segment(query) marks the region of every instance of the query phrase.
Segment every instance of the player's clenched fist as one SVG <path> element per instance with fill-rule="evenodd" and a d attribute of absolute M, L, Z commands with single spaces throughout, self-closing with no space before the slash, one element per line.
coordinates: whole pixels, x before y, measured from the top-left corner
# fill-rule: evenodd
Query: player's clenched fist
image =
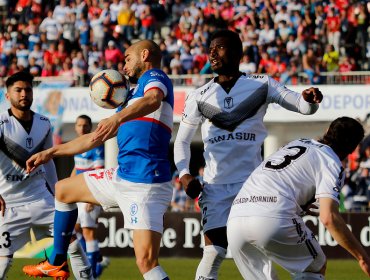
<path fill-rule="evenodd" d="M 195 178 L 189 174 L 186 174 L 180 178 L 180 180 L 184 187 L 184 189 L 186 193 L 190 198 L 194 199 L 198 197 L 203 188 L 201 184 L 198 179 Z"/>
<path fill-rule="evenodd" d="M 321 92 L 318 88 L 310 87 L 302 92 L 302 97 L 303 95 L 304 100 L 310 103 L 321 103 L 323 96 Z"/>

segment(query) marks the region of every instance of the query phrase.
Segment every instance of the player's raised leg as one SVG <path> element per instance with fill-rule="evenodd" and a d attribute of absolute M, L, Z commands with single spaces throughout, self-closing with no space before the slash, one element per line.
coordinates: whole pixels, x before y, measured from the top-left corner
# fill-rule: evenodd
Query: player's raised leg
<path fill-rule="evenodd" d="M 69 276 L 69 271 L 67 263 L 67 252 L 72 236 L 78 213 L 76 202 L 81 201 L 97 204 L 99 204 L 90 191 L 85 181 L 83 174 L 77 176 L 68 178 L 58 182 L 56 185 L 56 199 L 55 206 L 54 229 L 54 248 L 48 260 L 37 265 L 24 266 L 23 271 L 28 275 L 38 277 L 58 277 L 61 279 L 67 279 Z"/>

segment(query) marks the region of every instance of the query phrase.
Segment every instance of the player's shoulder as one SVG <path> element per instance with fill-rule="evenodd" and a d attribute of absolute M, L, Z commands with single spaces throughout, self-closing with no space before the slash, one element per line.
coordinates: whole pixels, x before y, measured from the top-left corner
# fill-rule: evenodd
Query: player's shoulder
<path fill-rule="evenodd" d="M 0 120 L 2 120 L 3 122 L 2 124 L 6 123 L 4 122 L 5 120 L 9 120 L 10 114 L 9 116 L 8 110 L 1 112 L 0 115 Z"/>
<path fill-rule="evenodd" d="M 166 73 L 165 74 L 162 70 L 155 68 L 148 70 L 143 74 L 141 78 L 145 80 L 169 80 L 169 78 Z"/>
<path fill-rule="evenodd" d="M 49 118 L 43 115 L 36 112 L 33 112 L 33 115 L 34 121 L 38 121 L 42 123 L 43 122 L 50 124 L 50 122 Z"/>
<path fill-rule="evenodd" d="M 214 79 L 211 79 L 210 81 L 202 86 L 197 88 L 194 90 L 189 93 L 192 94 L 196 96 L 201 96 L 208 92 L 214 83 Z"/>
<path fill-rule="evenodd" d="M 264 74 L 249 74 L 243 73 L 243 75 L 241 75 L 239 79 L 243 81 L 250 82 L 251 80 L 257 82 L 264 83 L 269 82 L 270 78 L 268 75 Z"/>

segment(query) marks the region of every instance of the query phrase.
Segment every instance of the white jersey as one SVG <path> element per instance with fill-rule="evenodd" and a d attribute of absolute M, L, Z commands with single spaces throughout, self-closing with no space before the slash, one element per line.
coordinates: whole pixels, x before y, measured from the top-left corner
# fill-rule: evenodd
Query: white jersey
<path fill-rule="evenodd" d="M 33 112 L 33 121 L 27 132 L 24 126 L 14 117 L 10 109 L 0 115 L 0 194 L 4 199 L 8 208 L 25 204 L 42 199 L 51 195 L 47 188 L 46 181 L 44 177 L 45 170 L 42 164 L 28 175 L 25 171 L 26 161 L 30 156 L 52 146 L 52 135 L 50 121 L 45 117 Z"/>
<path fill-rule="evenodd" d="M 230 213 L 229 219 L 242 216 L 264 216 L 280 218 L 285 218 L 294 217 L 301 214 L 303 208 L 316 200 L 320 198 L 331 198 L 339 203 L 339 194 L 344 181 L 344 169 L 339 158 L 331 148 L 314 140 L 306 139 L 300 139 L 291 142 L 266 159 L 250 176 L 243 186 L 233 203 Z"/>
<path fill-rule="evenodd" d="M 188 95 L 185 105 L 182 121 L 183 125 L 197 126 L 201 122 L 201 131 L 204 144 L 204 156 L 206 164 L 204 172 L 204 182 L 215 184 L 226 184 L 244 182 L 250 174 L 261 162 L 261 147 L 267 134 L 263 121 L 269 103 L 276 103 L 289 110 L 306 114 L 312 114 L 318 109 L 318 105 L 308 103 L 301 98 L 301 94 L 290 90 L 267 75 L 247 75 L 243 74 L 228 93 L 217 83 L 213 80 Z M 189 166 L 181 166 L 183 161 L 179 159 L 176 164 L 180 174 Z"/>

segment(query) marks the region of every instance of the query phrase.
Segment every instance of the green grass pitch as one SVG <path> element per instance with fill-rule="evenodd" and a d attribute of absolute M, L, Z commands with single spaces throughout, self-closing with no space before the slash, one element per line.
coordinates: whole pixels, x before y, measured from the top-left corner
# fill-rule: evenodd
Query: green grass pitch
<path fill-rule="evenodd" d="M 100 280 L 117 280 L 121 279 L 128 280 L 137 280 L 142 278 L 136 267 L 134 258 L 111 258 L 111 264 L 99 279 Z M 172 280 L 189 280 L 194 279 L 194 274 L 199 261 L 199 259 L 181 258 L 163 258 L 159 261 Z M 331 280 L 361 280 L 366 278 L 360 269 L 355 260 L 329 260 L 328 265 L 326 279 Z M 23 274 L 22 269 L 23 265 L 36 263 L 41 260 L 31 259 L 15 259 L 12 267 L 8 274 L 8 280 L 13 280 L 31 279 Z M 228 259 L 222 265 L 219 275 L 219 280 L 242 280 L 242 279 L 233 261 Z M 278 275 L 281 280 L 286 280 L 290 279 L 289 274 L 282 269 L 277 267 Z"/>

